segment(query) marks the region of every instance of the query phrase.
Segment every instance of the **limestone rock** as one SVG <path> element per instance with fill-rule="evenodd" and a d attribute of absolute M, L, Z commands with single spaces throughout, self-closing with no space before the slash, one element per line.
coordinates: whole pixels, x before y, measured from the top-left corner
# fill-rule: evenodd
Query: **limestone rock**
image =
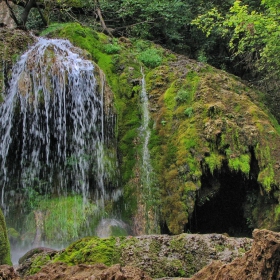
<path fill-rule="evenodd" d="M 12 266 L 6 265 L 1 265 L 0 268 L 0 279 L 3 280 L 20 280 L 20 278 L 18 274 L 17 274 Z"/>
<path fill-rule="evenodd" d="M 26 258 L 22 258 L 23 261 L 18 269 L 18 271 L 22 277 L 38 272 L 40 268 L 56 262 L 66 265 L 93 265 L 101 262 L 109 266 L 113 264 L 120 264 L 137 268 L 154 278 L 169 277 L 191 277 L 195 273 L 214 260 L 219 260 L 225 263 L 229 263 L 237 257 L 241 256 L 251 248 L 252 239 L 248 238 L 235 238 L 220 234 L 182 234 L 177 236 L 161 235 L 149 235 L 134 237 L 130 236 L 124 237 L 115 237 L 105 238 L 89 237 L 81 239 L 60 252 L 43 252 Z M 28 252 L 27 256 L 31 256 Z"/>
<path fill-rule="evenodd" d="M 0 25 L 4 26 L 8 28 L 15 28 L 16 26 L 13 20 L 10 15 L 9 9 L 5 2 L 1 0 L 0 3 Z M 11 7 L 13 4 L 14 3 L 10 3 Z"/>
<path fill-rule="evenodd" d="M 236 259 L 229 264 L 225 264 L 220 261 L 212 262 L 211 264 L 200 271 L 190 279 L 195 280 L 221 280 L 225 279 L 229 280 L 254 279 L 280 279 L 280 233 L 273 232 L 268 230 L 259 230 L 255 229 L 253 233 L 254 242 L 251 249 L 242 257 Z"/>
<path fill-rule="evenodd" d="M 40 272 L 35 275 L 26 277 L 25 280 L 50 280 L 54 279 L 81 280 L 87 279 L 96 280 L 141 280 L 149 280 L 153 278 L 151 278 L 138 268 L 127 266 L 123 267 L 118 264 L 112 266 L 108 268 L 105 264 L 86 265 L 82 264 L 73 266 L 68 266 L 63 263 L 55 263 L 45 266 Z"/>

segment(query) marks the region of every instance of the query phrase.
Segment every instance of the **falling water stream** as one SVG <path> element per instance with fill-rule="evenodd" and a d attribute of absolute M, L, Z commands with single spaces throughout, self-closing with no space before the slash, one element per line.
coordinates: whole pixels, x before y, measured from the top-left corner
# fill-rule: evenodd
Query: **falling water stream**
<path fill-rule="evenodd" d="M 143 145 L 142 152 L 142 170 L 141 174 L 142 174 L 141 178 L 143 189 L 146 191 L 144 192 L 147 197 L 150 197 L 151 193 L 151 181 L 152 167 L 150 158 L 150 154 L 148 146 L 150 138 L 151 132 L 149 125 L 150 118 L 149 115 L 149 104 L 148 95 L 146 89 L 146 85 L 144 71 L 141 67 L 142 79 L 141 101 L 142 107 L 142 124 L 140 129 L 142 138 Z"/>
<path fill-rule="evenodd" d="M 88 199 L 92 199 L 99 208 L 104 206 L 104 202 L 110 195 L 117 199 L 119 192 L 113 185 L 108 174 L 114 172 L 115 167 L 111 165 L 113 157 L 106 162 L 105 158 L 110 158 L 110 154 L 106 156 L 106 144 L 111 136 L 104 127 L 114 127 L 113 116 L 104 116 L 104 75 L 99 73 L 99 80 L 94 76 L 95 66 L 88 60 L 83 59 L 81 52 L 72 46 L 69 41 L 64 40 L 39 38 L 37 43 L 24 54 L 14 66 L 9 88 L 6 93 L 4 102 L 0 108 L 0 163 L 1 205 L 7 218 L 7 222 L 10 227 L 18 228 L 27 209 L 27 203 L 30 210 L 34 210 L 30 204 L 37 196 L 54 197 L 65 197 L 78 194 L 83 197 L 83 206 Z M 110 194 L 106 189 L 106 185 L 110 184 Z"/>

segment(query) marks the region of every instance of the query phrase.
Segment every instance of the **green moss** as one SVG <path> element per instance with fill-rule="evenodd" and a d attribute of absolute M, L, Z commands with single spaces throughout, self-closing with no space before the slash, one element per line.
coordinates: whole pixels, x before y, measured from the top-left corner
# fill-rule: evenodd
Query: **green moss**
<path fill-rule="evenodd" d="M 213 174 L 214 170 L 216 169 L 220 169 L 220 168 L 222 164 L 223 157 L 220 155 L 214 154 L 216 153 L 211 153 L 210 156 L 206 157 L 205 156 L 205 161 L 209 168 L 211 173 Z"/>
<path fill-rule="evenodd" d="M 161 249 L 161 244 L 156 240 L 152 240 L 152 242 L 150 244 L 149 248 L 150 252 L 157 255 L 157 253 L 158 255 Z"/>
<path fill-rule="evenodd" d="M 139 61 L 140 61 L 146 66 L 150 68 L 154 68 L 158 66 L 162 63 L 162 58 L 160 53 L 159 50 L 158 50 L 154 48 L 149 48 L 139 54 L 138 57 Z"/>
<path fill-rule="evenodd" d="M 272 188 L 272 187 L 275 183 L 275 178 L 274 171 L 272 167 L 273 166 L 268 166 L 268 167 L 264 169 L 259 173 L 258 177 L 258 181 L 263 185 L 265 190 L 268 192 L 270 192 Z"/>
<path fill-rule="evenodd" d="M 187 107 L 189 108 L 185 109 L 184 114 L 188 117 L 190 118 L 193 114 L 193 108 L 191 107 Z"/>
<path fill-rule="evenodd" d="M 53 242 L 54 239 L 58 243 L 54 245 L 66 244 L 64 242 L 70 242 L 85 234 L 89 230 L 87 225 L 90 220 L 91 230 L 96 226 L 102 214 L 98 209 L 97 206 L 89 201 L 85 202 L 82 196 L 66 196 L 68 197 L 63 197 L 48 199 L 40 197 L 37 197 L 37 206 L 33 210 L 43 212 L 44 234 L 46 242 Z M 36 228 L 33 211 L 27 218 L 24 226 L 28 231 L 31 238 L 34 238 Z"/>
<path fill-rule="evenodd" d="M 69 39 L 73 44 L 86 50 L 104 72 L 108 83 L 114 93 L 114 102 L 118 115 L 117 131 L 119 163 L 124 196 L 120 206 L 127 220 L 131 219 L 136 213 L 139 196 L 144 195 L 139 179 L 141 143 L 139 139 L 139 128 L 141 124 L 140 92 L 142 75 L 140 71 L 140 64 L 145 64 L 146 86 L 149 97 L 151 113 L 151 134 L 149 146 L 154 172 L 155 180 L 160 187 L 161 216 L 173 233 L 178 233 L 184 230 L 184 224 L 188 222 L 188 216 L 193 210 L 193 202 L 190 196 L 190 192 L 194 197 L 201 184 L 201 177 L 207 166 L 212 174 L 227 162 L 231 172 L 240 172 L 247 176 L 250 172 L 251 153 L 253 149 L 260 170 L 258 181 L 268 193 L 272 191 L 275 186 L 279 184 L 280 173 L 274 169 L 277 157 L 277 142 L 279 138 L 279 126 L 267 113 L 265 108 L 261 108 L 253 102 L 253 92 L 245 86 L 237 79 L 206 65 L 202 66 L 190 60 L 179 63 L 178 58 L 149 42 L 140 40 L 113 40 L 88 28 L 83 27 L 76 23 L 51 27 L 45 34 Z"/>
<path fill-rule="evenodd" d="M 275 213 L 277 216 L 280 215 L 280 205 L 277 205 L 275 208 Z"/>
<path fill-rule="evenodd" d="M 178 91 L 175 100 L 179 103 L 187 102 L 190 103 L 193 99 L 195 95 L 200 79 L 196 72 L 192 71 L 188 72 L 185 83 Z"/>
<path fill-rule="evenodd" d="M 170 111 L 170 115 L 172 115 L 172 111 L 173 111 L 176 105 L 176 101 L 175 98 L 177 89 L 176 84 L 176 82 L 173 82 L 169 88 L 165 91 L 164 96 L 164 101 L 166 108 Z"/>
<path fill-rule="evenodd" d="M 223 252 L 225 250 L 226 246 L 224 245 L 216 245 L 215 248 L 216 251 L 219 252 Z"/>
<path fill-rule="evenodd" d="M 228 162 L 230 169 L 234 170 L 235 171 L 240 171 L 247 175 L 248 177 L 250 170 L 250 162 L 251 158 L 250 155 L 246 154 L 238 157 L 233 158 L 229 158 L 229 162 Z"/>
<path fill-rule="evenodd" d="M 54 259 L 54 262 L 58 262 L 61 261 L 69 265 L 74 265 L 82 263 L 87 264 L 91 264 L 102 263 L 110 266 L 116 263 L 119 263 L 120 254 L 116 246 L 116 239 L 112 237 L 113 238 L 100 239 L 102 238 L 87 237 L 89 238 L 84 238 L 74 243 L 66 248 L 64 252 Z"/>
<path fill-rule="evenodd" d="M 116 42 L 112 44 L 108 44 L 104 45 L 104 49 L 105 53 L 110 54 L 115 54 L 119 53 L 120 49 L 121 51 L 121 46 L 116 43 L 118 42 Z"/>
<path fill-rule="evenodd" d="M 9 242 L 8 237 L 5 220 L 4 216 L 1 209 L 0 210 L 0 265 L 5 264 L 12 265 L 11 261 L 10 250 L 10 246 Z"/>
<path fill-rule="evenodd" d="M 51 259 L 49 255 L 47 254 L 41 254 L 37 256 L 36 256 L 33 258 L 32 259 L 31 265 L 28 272 L 28 275 L 32 275 L 35 274 L 41 270 L 43 266 L 47 264 L 47 263 L 51 261 Z"/>

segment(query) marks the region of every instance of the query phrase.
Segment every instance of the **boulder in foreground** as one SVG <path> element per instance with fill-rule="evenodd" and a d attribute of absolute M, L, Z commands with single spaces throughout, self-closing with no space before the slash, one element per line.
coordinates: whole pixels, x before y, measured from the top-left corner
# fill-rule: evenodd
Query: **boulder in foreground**
<path fill-rule="evenodd" d="M 253 230 L 253 237 L 254 239 L 252 247 L 244 256 L 236 259 L 229 264 L 225 264 L 220 261 L 216 261 L 204 268 L 191 278 L 193 280 L 221 280 L 225 279 L 229 280 L 248 279 L 280 279 L 280 233 L 270 231 L 265 229 L 261 230 Z"/>

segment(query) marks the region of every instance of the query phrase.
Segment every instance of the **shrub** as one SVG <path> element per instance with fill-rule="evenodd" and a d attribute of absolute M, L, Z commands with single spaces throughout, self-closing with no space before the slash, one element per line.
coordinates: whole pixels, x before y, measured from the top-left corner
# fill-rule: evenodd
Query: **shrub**
<path fill-rule="evenodd" d="M 183 89 L 180 89 L 177 93 L 176 98 L 175 96 L 175 100 L 179 103 L 187 102 L 190 98 L 190 94 L 187 90 L 182 88 Z"/>
<path fill-rule="evenodd" d="M 193 114 L 193 108 L 192 107 L 188 107 L 184 112 L 184 113 L 187 117 L 191 117 Z"/>
<path fill-rule="evenodd" d="M 105 53 L 110 54 L 116 54 L 121 50 L 121 46 L 116 43 L 112 43 L 114 44 L 106 44 L 104 47 L 104 49 Z"/>
<path fill-rule="evenodd" d="M 158 50 L 150 48 L 140 53 L 140 54 L 138 57 L 139 60 L 146 66 L 150 68 L 154 68 L 160 65 L 162 61 L 162 58 Z"/>

